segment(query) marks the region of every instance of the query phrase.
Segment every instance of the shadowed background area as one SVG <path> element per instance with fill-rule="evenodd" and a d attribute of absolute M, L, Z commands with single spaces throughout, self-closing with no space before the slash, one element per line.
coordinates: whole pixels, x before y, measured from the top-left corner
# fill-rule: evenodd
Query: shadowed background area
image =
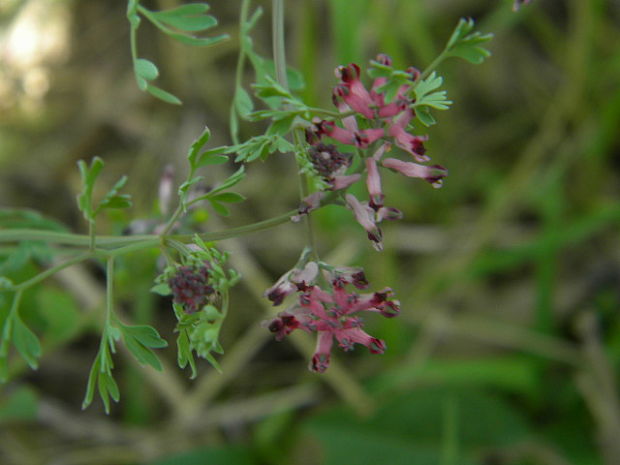
<path fill-rule="evenodd" d="M 406 219 L 384 226 L 385 252 L 375 252 L 348 210 L 331 206 L 315 213 L 320 254 L 329 263 L 363 266 L 373 289 L 392 286 L 403 309 L 398 319 L 366 319 L 368 330 L 388 343 L 385 355 L 370 355 L 362 346 L 352 353 L 335 352 L 333 364 L 323 376 L 306 370 L 314 342 L 300 334 L 278 344 L 259 323 L 275 312 L 262 292 L 295 263 L 305 240 L 300 226 L 294 224 L 220 243 L 244 278 L 235 288 L 223 335 L 222 375 L 201 361 L 197 380 L 176 368 L 171 302 L 148 291 L 157 272 L 157 250 L 128 255 L 117 262 L 116 292 L 119 310 L 134 322 L 153 324 L 172 347 L 158 351 L 164 365 L 163 373 L 137 366 L 121 348 L 115 358 L 122 399 L 106 417 L 98 400 L 86 412 L 80 409 L 90 365 L 97 350 L 104 293 L 103 270 L 95 264 L 67 269 L 25 294 L 21 312 L 43 341 L 40 369 L 32 372 L 20 358 L 11 359 L 11 379 L 0 387 L 0 462 L 5 465 L 198 464 L 582 465 L 620 464 L 620 407 L 617 384 L 620 349 L 619 131 L 620 123 L 620 4 L 613 0 L 536 0 L 513 13 L 511 0 L 291 0 L 286 3 L 287 60 L 304 75 L 305 86 L 299 93 L 310 105 L 330 108 L 335 66 L 355 62 L 364 69 L 379 52 L 390 54 L 397 69 L 413 65 L 423 70 L 441 50 L 461 16 L 473 16 L 479 31 L 493 33 L 492 57 L 478 67 L 454 58 L 439 67 L 454 108 L 434 114 L 439 123 L 426 130 L 428 155 L 451 172 L 439 191 L 419 180 L 386 174 L 383 181 L 389 204 L 402 210 Z M 167 164 L 173 165 L 176 183 L 185 179 L 187 149 L 206 124 L 212 131 L 212 146 L 230 144 L 229 118 L 238 48 L 239 1 L 211 1 L 211 12 L 232 39 L 210 48 L 189 47 L 172 41 L 145 22 L 139 30 L 139 54 L 159 65 L 158 85 L 183 99 L 183 106 L 168 105 L 138 90 L 132 70 L 126 9 L 124 2 L 9 0 L 0 3 L 0 208 L 34 209 L 82 234 L 88 229 L 74 202 L 80 188 L 76 161 L 97 155 L 107 162 L 100 185 L 109 186 L 126 173 L 134 207 L 104 216 L 97 227 L 104 234 L 120 234 L 132 220 L 156 217 L 159 180 Z M 199 209 L 192 214 L 206 232 L 277 216 L 299 205 L 296 168 L 292 156 L 277 154 L 249 165 L 239 189 L 249 200 L 234 206 L 228 219 Z M 23 281 L 51 260 L 32 245 L 16 258 L 15 249 L 0 248 L 0 272 Z M 266 10 L 253 32 L 255 49 L 265 57 L 271 54 L 270 1 L 254 1 Z M 207 183 L 215 183 L 235 170 L 231 163 L 206 172 Z M 249 138 L 265 129 L 259 124 L 241 122 L 240 137 Z M 154 9 L 172 8 L 182 1 L 143 1 Z M 0 294 L 0 318 L 5 318 L 11 301 Z M 248 66 L 246 84 L 254 77 Z"/>

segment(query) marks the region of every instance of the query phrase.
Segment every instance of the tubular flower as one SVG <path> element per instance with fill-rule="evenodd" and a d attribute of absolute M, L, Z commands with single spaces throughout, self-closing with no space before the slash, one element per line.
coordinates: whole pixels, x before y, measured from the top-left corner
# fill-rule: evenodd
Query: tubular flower
<path fill-rule="evenodd" d="M 336 87 L 338 94 L 350 108 L 370 119 L 374 119 L 374 113 L 371 107 L 374 103 L 370 94 L 363 84 L 360 79 L 360 67 L 354 63 L 347 66 L 339 66 L 335 71 L 336 76 L 340 78 L 342 83 Z"/>
<path fill-rule="evenodd" d="M 387 158 L 381 163 L 385 167 L 397 171 L 406 176 L 411 177 L 421 178 L 430 183 L 433 187 L 438 188 L 442 186 L 442 179 L 447 176 L 448 173 L 446 169 L 440 165 L 426 166 L 411 162 L 406 162 L 393 158 Z"/>
<path fill-rule="evenodd" d="M 264 296 L 273 302 L 274 306 L 280 305 L 286 296 L 296 291 L 306 289 L 310 283 L 314 281 L 318 273 L 318 265 L 314 262 L 309 262 L 303 269 L 295 268 L 286 273 L 270 288 L 265 291 Z"/>
<path fill-rule="evenodd" d="M 351 284 L 360 290 L 368 285 L 362 269 L 356 268 L 333 268 L 324 272 L 329 281 L 329 287 L 327 291 L 316 285 L 310 285 L 298 290 L 299 295 L 297 303 L 287 310 L 279 313 L 277 317 L 265 323 L 267 328 L 275 334 L 276 340 L 281 340 L 296 329 L 318 334 L 315 352 L 308 367 L 311 371 L 322 373 L 329 367 L 330 356 L 334 341 L 345 351 L 353 350 L 356 343 L 366 346 L 372 354 L 382 354 L 386 349 L 385 342 L 369 335 L 363 329 L 363 321 L 359 316 L 360 312 L 367 311 L 381 314 L 386 317 L 396 316 L 399 311 L 399 301 L 391 299 L 392 291 L 388 288 L 379 292 L 364 294 L 346 291 L 346 287 Z"/>
<path fill-rule="evenodd" d="M 412 110 L 407 109 L 391 124 L 388 130 L 388 134 L 393 137 L 396 145 L 403 150 L 411 154 L 418 162 L 425 162 L 431 159 L 425 155 L 426 150 L 423 144 L 429 138 L 425 136 L 414 136 L 406 132 L 407 127 L 412 118 L 413 114 Z"/>
<path fill-rule="evenodd" d="M 378 227 L 374 209 L 366 202 L 360 202 L 353 194 L 346 194 L 345 199 L 348 207 L 352 210 L 357 221 L 366 231 L 368 238 L 372 243 L 373 247 L 378 251 L 383 251 L 382 234 L 382 230 Z"/>

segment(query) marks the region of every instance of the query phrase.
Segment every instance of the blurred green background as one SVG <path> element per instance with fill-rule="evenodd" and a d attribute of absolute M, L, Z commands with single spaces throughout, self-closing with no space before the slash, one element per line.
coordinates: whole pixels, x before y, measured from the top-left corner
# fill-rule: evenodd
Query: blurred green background
<path fill-rule="evenodd" d="M 285 225 L 271 231 L 221 243 L 245 278 L 235 290 L 223 337 L 222 375 L 203 362 L 195 382 L 175 367 L 175 347 L 161 351 L 165 372 L 137 367 L 122 349 L 115 359 L 122 400 L 106 417 L 98 401 L 85 413 L 80 408 L 90 364 L 96 352 L 104 289 L 100 266 L 70 268 L 35 288 L 24 299 L 24 316 L 43 340 L 44 353 L 39 370 L 32 373 L 19 358 L 12 360 L 12 381 L 0 387 L 0 462 L 4 465 L 189 464 L 592 465 L 620 465 L 620 412 L 617 381 L 620 358 L 620 206 L 619 199 L 620 103 L 620 3 L 601 0 L 537 0 L 513 14 L 510 0 L 289 0 L 286 4 L 288 61 L 305 75 L 304 98 L 312 105 L 329 107 L 336 65 L 355 61 L 363 67 L 380 51 L 392 56 L 397 67 L 425 67 L 438 54 L 461 15 L 475 18 L 478 31 L 494 33 L 491 58 L 478 67 L 453 59 L 440 67 L 454 109 L 435 114 L 439 124 L 429 129 L 428 154 L 451 171 L 442 189 L 396 175 L 383 177 L 388 203 L 405 211 L 405 220 L 385 226 L 386 251 L 375 253 L 348 211 L 330 206 L 316 215 L 321 256 L 330 263 L 364 265 L 372 288 L 393 287 L 404 309 L 398 319 L 367 321 L 370 333 L 387 341 L 386 355 L 373 357 L 364 350 L 337 354 L 326 375 L 311 374 L 305 367 L 314 342 L 301 336 L 277 344 L 259 322 L 274 311 L 261 296 L 264 289 L 295 263 L 305 237 L 297 225 Z M 140 29 L 139 54 L 155 62 L 161 71 L 160 86 L 183 99 L 183 107 L 170 106 L 138 91 L 131 69 L 126 6 L 122 1 L 4 0 L 0 5 L 0 207 L 34 209 L 83 234 L 87 229 L 73 201 L 80 185 L 76 161 L 98 155 L 106 161 L 103 186 L 128 173 L 134 206 L 130 212 L 108 216 L 100 231 L 119 234 L 129 221 L 154 216 L 159 178 L 166 164 L 174 165 L 177 181 L 184 179 L 186 149 L 206 124 L 212 129 L 214 146 L 229 143 L 228 117 L 236 63 L 239 1 L 211 1 L 212 11 L 232 40 L 203 50 L 174 43 L 146 23 Z M 249 199 L 227 219 L 209 217 L 205 231 L 257 221 L 297 206 L 297 179 L 292 158 L 276 154 L 265 163 L 252 164 L 240 189 Z M 171 342 L 174 319 L 168 302 L 148 292 L 156 272 L 157 251 L 126 256 L 117 266 L 118 307 L 135 322 L 152 323 Z M 29 251 L 15 261 L 14 250 L 0 249 L 0 267 L 16 280 L 25 279 L 46 264 L 45 252 Z M 254 1 L 266 10 L 253 35 L 257 51 L 270 55 L 270 1 Z M 180 1 L 144 1 L 153 10 L 174 7 Z M 243 122 L 241 137 L 256 135 L 263 128 Z M 211 183 L 233 167 L 207 173 Z M 7 314 L 7 300 L 0 300 L 0 317 Z"/>

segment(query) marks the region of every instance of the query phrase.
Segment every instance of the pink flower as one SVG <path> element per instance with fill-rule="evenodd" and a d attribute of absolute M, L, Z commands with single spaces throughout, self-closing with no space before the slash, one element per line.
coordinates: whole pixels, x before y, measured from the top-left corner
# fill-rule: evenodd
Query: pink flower
<path fill-rule="evenodd" d="M 286 273 L 270 288 L 265 291 L 264 296 L 273 302 L 274 306 L 280 305 L 283 301 L 285 297 L 297 291 L 306 289 L 315 279 L 318 273 L 318 265 L 314 262 L 309 262 L 303 269 L 295 268 Z"/>
<path fill-rule="evenodd" d="M 438 188 L 442 186 L 442 179 L 447 176 L 448 172 L 445 168 L 439 165 L 426 166 L 411 162 L 406 162 L 393 158 L 387 158 L 381 163 L 385 167 L 397 171 L 409 177 L 421 178 L 432 184 L 434 188 Z"/>
<path fill-rule="evenodd" d="M 382 234 L 381 230 L 377 225 L 375 217 L 375 212 L 372 207 L 371 208 L 367 202 L 362 203 L 353 194 L 347 194 L 345 198 L 347 205 L 353 212 L 357 221 L 366 231 L 369 239 L 372 243 L 376 251 L 383 251 Z"/>
<path fill-rule="evenodd" d="M 349 175 L 335 176 L 329 180 L 330 188 L 332 190 L 341 190 L 347 188 L 361 179 L 361 174 L 353 174 Z"/>
<path fill-rule="evenodd" d="M 367 187 L 370 197 L 369 206 L 375 210 L 379 209 L 383 204 L 384 194 L 382 193 L 381 180 L 376 161 L 374 157 L 370 157 L 366 159 L 367 179 Z"/>
<path fill-rule="evenodd" d="M 330 279 L 328 292 L 315 285 L 308 286 L 303 290 L 299 290 L 299 299 L 295 305 L 268 322 L 266 326 L 275 334 L 277 341 L 282 339 L 296 329 L 301 329 L 310 333 L 317 333 L 317 342 L 315 352 L 310 362 L 309 369 L 315 372 L 322 373 L 329 367 L 334 339 L 344 351 L 353 351 L 355 344 L 365 345 L 372 354 L 381 354 L 387 349 L 384 341 L 371 336 L 362 329 L 363 323 L 358 314 L 364 311 L 379 313 L 387 317 L 397 316 L 399 309 L 399 301 L 391 299 L 392 295 L 391 289 L 387 288 L 382 291 L 368 294 L 359 294 L 345 290 L 348 284 L 352 284 L 359 288 L 366 287 L 367 283 L 362 270 L 354 268 L 332 268 L 325 273 Z"/>
<path fill-rule="evenodd" d="M 320 207 L 321 203 L 325 196 L 325 192 L 318 191 L 309 195 L 303 199 L 298 209 L 298 214 L 291 217 L 291 221 L 295 223 L 301 221 L 303 215 L 306 215 Z"/>
<path fill-rule="evenodd" d="M 340 78 L 342 83 L 335 88 L 334 92 L 345 101 L 347 105 L 355 111 L 370 119 L 374 119 L 374 113 L 371 107 L 374 103 L 368 91 L 360 80 L 360 67 L 353 63 L 347 66 L 340 66 L 335 70 L 336 76 Z"/>
<path fill-rule="evenodd" d="M 426 136 L 415 136 L 408 133 L 406 129 L 413 115 L 412 110 L 407 109 L 391 124 L 388 130 L 388 135 L 394 138 L 396 146 L 410 153 L 418 162 L 425 162 L 431 159 L 425 155 L 426 150 L 423 144 L 429 138 Z"/>
<path fill-rule="evenodd" d="M 342 128 L 338 126 L 332 121 L 324 121 L 315 122 L 311 128 L 306 129 L 306 140 L 313 145 L 319 142 L 322 136 L 325 135 L 347 145 L 353 145 L 360 148 L 365 148 L 377 140 L 385 135 L 385 131 L 381 128 L 373 128 L 362 130 L 358 130 L 357 123 L 353 116 L 353 121 L 344 117 L 343 122 L 349 126 L 348 128 Z"/>

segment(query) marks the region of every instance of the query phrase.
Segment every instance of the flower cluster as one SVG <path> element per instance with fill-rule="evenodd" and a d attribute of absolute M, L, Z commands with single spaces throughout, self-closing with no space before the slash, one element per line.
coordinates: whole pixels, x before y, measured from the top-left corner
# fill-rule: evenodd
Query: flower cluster
<path fill-rule="evenodd" d="M 309 157 L 318 173 L 323 176 L 332 190 L 344 189 L 361 178 L 360 174 L 345 175 L 344 171 L 351 161 L 334 164 L 334 160 L 340 160 L 344 154 L 339 154 L 334 146 L 322 143 L 323 137 L 328 137 L 344 144 L 367 150 L 375 142 L 377 146 L 371 155 L 365 156 L 364 163 L 369 200 L 362 203 L 350 193 L 345 196 L 346 205 L 353 211 L 358 222 L 363 226 L 376 249 L 382 250 L 381 230 L 378 225 L 385 219 L 391 220 L 403 218 L 401 212 L 394 208 L 384 206 L 384 196 L 382 189 L 379 168 L 383 167 L 400 173 L 408 177 L 422 178 L 438 189 L 448 171 L 442 166 L 421 164 L 429 161 L 424 144 L 428 137 L 410 134 L 409 129 L 415 114 L 413 107 L 415 100 L 412 96 L 412 88 L 420 77 L 419 71 L 411 67 L 406 70 L 410 80 L 399 87 L 394 98 L 388 103 L 385 92 L 387 77 L 376 77 L 369 91 L 360 80 L 360 68 L 356 63 L 336 68 L 336 74 L 341 82 L 333 88 L 333 101 L 341 116 L 342 128 L 334 121 L 315 119 L 312 125 L 306 129 L 306 141 L 310 144 Z M 315 193 L 303 201 L 299 213 L 304 214 L 319 206 L 323 194 Z M 405 161 L 391 157 L 384 158 L 384 154 L 390 151 L 393 145 L 408 153 L 416 161 Z M 377 56 L 377 63 L 391 67 L 391 59 L 384 54 Z"/>
<path fill-rule="evenodd" d="M 199 311 L 208 303 L 210 298 L 216 294 L 215 289 L 209 283 L 209 265 L 206 261 L 203 265 L 193 266 L 189 265 L 178 267 L 175 272 L 167 281 L 173 296 L 174 303 L 181 305 L 186 313 L 194 313 Z"/>
<path fill-rule="evenodd" d="M 347 291 L 346 286 L 351 285 L 358 289 L 365 289 L 369 285 L 361 268 L 335 268 L 322 263 L 308 262 L 303 269 L 295 269 L 287 273 L 271 288 L 264 293 L 275 305 L 280 305 L 288 294 L 298 293 L 298 299 L 295 304 L 266 323 L 269 330 L 275 334 L 276 340 L 280 341 L 296 329 L 317 334 L 317 345 L 309 366 L 311 371 L 322 373 L 329 367 L 331 350 L 335 338 L 342 350 L 349 351 L 354 350 L 354 344 L 361 344 L 369 348 L 371 353 L 380 354 L 387 350 L 384 341 L 371 336 L 363 330 L 363 321 L 358 314 L 364 311 L 379 313 L 386 317 L 394 317 L 400 313 L 399 302 L 391 299 L 393 293 L 389 287 L 378 292 L 363 294 Z M 321 271 L 327 282 L 327 291 L 315 283 Z"/>

